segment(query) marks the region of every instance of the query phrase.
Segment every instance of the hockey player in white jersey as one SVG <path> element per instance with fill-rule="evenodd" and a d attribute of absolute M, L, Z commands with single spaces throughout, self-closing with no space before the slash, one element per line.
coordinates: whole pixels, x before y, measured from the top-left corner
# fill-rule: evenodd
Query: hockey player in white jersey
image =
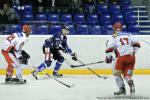
<path fill-rule="evenodd" d="M 113 26 L 114 33 L 111 38 L 107 41 L 106 54 L 106 63 L 111 63 L 113 58 L 112 55 L 113 51 L 116 55 L 116 59 L 117 58 L 114 64 L 113 73 L 115 79 L 118 87 L 120 91 L 114 92 L 114 95 L 124 95 L 126 94 L 126 90 L 125 85 L 123 80 L 123 78 L 124 78 L 128 84 L 130 88 L 130 94 L 133 95 L 135 94 L 135 89 L 134 82 L 132 76 L 134 68 L 135 62 L 135 54 L 140 47 L 140 43 L 130 34 L 126 32 L 122 32 L 122 24 L 120 22 L 116 22 Z M 123 75 L 123 77 L 122 79 L 122 76 L 120 76 Z"/>
<path fill-rule="evenodd" d="M 21 65 L 26 64 L 28 63 L 28 59 L 30 58 L 29 54 L 27 54 L 23 49 L 22 51 L 22 47 L 23 47 L 25 42 L 26 42 L 27 37 L 29 36 L 31 32 L 31 28 L 27 25 L 23 25 L 22 32 L 17 32 L 12 34 L 7 37 L 6 38 L 3 44 L 2 50 L 1 51 L 5 59 L 8 64 L 6 71 L 6 75 L 5 82 L 8 83 L 15 82 L 22 83 L 26 83 L 26 80 L 24 79 L 22 79 L 22 72 L 23 66 Z M 16 69 L 16 78 L 12 78 L 14 70 L 15 67 Z"/>

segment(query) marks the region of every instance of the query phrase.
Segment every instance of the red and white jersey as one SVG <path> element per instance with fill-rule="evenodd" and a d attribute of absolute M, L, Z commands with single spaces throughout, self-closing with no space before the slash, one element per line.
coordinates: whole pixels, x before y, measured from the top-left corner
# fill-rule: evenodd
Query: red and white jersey
<path fill-rule="evenodd" d="M 3 45 L 2 50 L 4 50 L 8 52 L 10 52 L 11 49 L 14 49 L 15 52 L 16 50 L 16 52 L 21 50 L 23 45 L 24 45 L 24 43 L 26 40 L 26 36 L 24 32 L 17 32 L 19 33 L 14 33 L 6 38 Z"/>
<path fill-rule="evenodd" d="M 134 45 L 138 43 L 139 45 L 138 40 L 134 39 L 136 38 L 133 38 L 131 34 L 119 31 L 118 33 L 117 31 L 117 36 L 112 36 L 107 42 L 107 46 L 106 53 L 108 53 L 114 51 L 117 53 L 117 56 L 122 56 L 130 54 L 133 54 L 134 52 L 133 44 Z"/>

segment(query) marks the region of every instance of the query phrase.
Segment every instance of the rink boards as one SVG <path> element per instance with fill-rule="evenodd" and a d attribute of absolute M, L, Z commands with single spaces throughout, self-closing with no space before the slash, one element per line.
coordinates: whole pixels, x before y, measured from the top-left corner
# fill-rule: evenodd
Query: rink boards
<path fill-rule="evenodd" d="M 94 62 L 103 61 L 105 58 L 105 51 L 106 43 L 107 39 L 111 36 L 101 35 L 74 35 L 76 36 L 71 35 L 69 36 L 68 37 L 68 44 L 69 46 L 73 51 L 77 53 L 79 59 L 86 64 Z M 24 74 L 28 75 L 34 68 L 31 66 L 35 66 L 36 67 L 44 61 L 44 56 L 42 52 L 42 44 L 43 44 L 45 39 L 49 38 L 51 36 L 45 35 L 31 35 L 28 40 L 24 47 L 24 51 L 25 50 L 30 54 L 31 58 L 29 61 L 29 63 L 24 70 Z M 70 55 L 64 54 L 62 52 L 62 54 L 66 60 L 63 64 L 61 68 L 60 72 L 64 74 L 93 74 L 86 68 L 90 67 L 91 68 L 99 74 L 112 74 L 112 72 L 113 64 L 111 64 L 101 63 L 88 66 L 84 66 L 76 68 L 71 68 L 70 65 L 80 65 L 80 63 L 78 62 L 72 61 Z M 144 35 L 136 35 L 135 37 L 138 39 L 141 44 L 141 48 L 136 55 L 136 62 L 134 74 L 150 74 L 150 50 L 150 36 Z M 0 74 L 5 74 L 6 63 L 2 55 L 0 53 Z M 46 72 L 51 73 L 55 65 L 55 60 L 52 64 L 52 66 L 46 70 Z M 2 46 L 2 44 L 6 36 L 2 36 L 1 34 L 0 39 L 0 44 L 1 42 L 0 49 Z M 39 74 L 44 74 L 42 73 L 41 73 Z"/>

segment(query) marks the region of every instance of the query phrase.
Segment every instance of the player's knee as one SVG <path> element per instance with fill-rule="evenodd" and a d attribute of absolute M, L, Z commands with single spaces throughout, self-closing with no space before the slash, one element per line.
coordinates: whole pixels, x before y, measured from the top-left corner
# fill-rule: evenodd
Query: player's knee
<path fill-rule="evenodd" d="M 61 63 L 65 62 L 64 61 L 64 57 L 60 57 L 60 59 L 58 61 Z"/>
<path fill-rule="evenodd" d="M 133 70 L 129 69 L 128 69 L 126 73 L 124 73 L 124 78 L 132 77 L 133 73 Z"/>
<path fill-rule="evenodd" d="M 45 64 L 48 66 L 46 67 L 50 67 L 52 61 L 45 61 Z"/>
<path fill-rule="evenodd" d="M 122 73 L 122 71 L 118 70 L 113 70 L 113 75 L 121 75 Z"/>

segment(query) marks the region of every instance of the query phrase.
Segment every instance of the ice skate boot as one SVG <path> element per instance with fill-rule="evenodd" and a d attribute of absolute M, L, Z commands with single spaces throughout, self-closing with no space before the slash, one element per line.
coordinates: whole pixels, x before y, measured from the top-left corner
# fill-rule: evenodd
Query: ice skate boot
<path fill-rule="evenodd" d="M 118 92 L 114 92 L 114 95 L 125 95 L 126 93 L 125 87 L 121 87 Z"/>
<path fill-rule="evenodd" d="M 5 82 L 6 83 L 10 83 L 14 82 L 14 78 L 12 78 L 12 75 L 6 75 Z"/>
<path fill-rule="evenodd" d="M 53 76 L 56 77 L 62 77 L 63 75 L 64 74 L 60 74 L 57 72 L 53 72 Z"/>
<path fill-rule="evenodd" d="M 31 71 L 32 76 L 37 80 L 38 80 L 37 74 L 39 73 L 35 70 L 32 72 Z"/>
<path fill-rule="evenodd" d="M 135 87 L 133 81 L 134 80 L 130 80 L 128 83 L 130 87 L 130 95 L 135 95 Z"/>
<path fill-rule="evenodd" d="M 5 79 L 5 83 L 10 83 L 15 82 L 15 78 L 7 77 Z"/>

